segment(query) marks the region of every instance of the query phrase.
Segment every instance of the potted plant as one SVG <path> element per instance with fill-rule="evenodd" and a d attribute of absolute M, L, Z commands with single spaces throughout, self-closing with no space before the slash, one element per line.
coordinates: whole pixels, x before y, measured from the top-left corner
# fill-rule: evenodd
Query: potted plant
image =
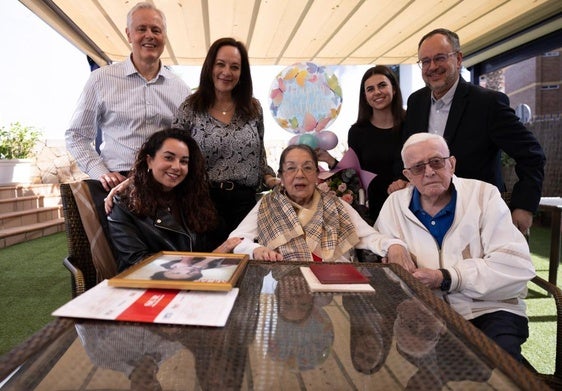
<path fill-rule="evenodd" d="M 31 178 L 32 158 L 35 146 L 43 134 L 34 127 L 22 125 L 21 123 L 15 122 L 6 127 L 0 127 L 0 184 L 29 183 Z"/>

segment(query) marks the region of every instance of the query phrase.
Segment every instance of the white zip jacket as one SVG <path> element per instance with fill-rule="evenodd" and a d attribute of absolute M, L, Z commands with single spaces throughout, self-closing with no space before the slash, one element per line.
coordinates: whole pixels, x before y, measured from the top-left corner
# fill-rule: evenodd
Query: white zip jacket
<path fill-rule="evenodd" d="M 409 209 L 413 191 L 413 185 L 391 194 L 386 201 L 375 224 L 376 231 L 404 240 L 419 268 L 446 269 L 451 273 L 452 283 L 449 292 L 444 292 L 443 297 L 459 313 L 466 319 L 471 319 L 487 313 L 503 310 L 526 317 L 524 299 L 527 293 L 527 282 L 535 276 L 535 272 L 527 242 L 525 238 L 512 222 L 510 211 L 496 187 L 485 182 L 453 176 L 453 183 L 457 191 L 457 200 L 454 219 L 452 225 L 444 237 L 441 249 L 430 233 Z M 437 294 L 442 295 L 441 291 L 435 290 Z"/>

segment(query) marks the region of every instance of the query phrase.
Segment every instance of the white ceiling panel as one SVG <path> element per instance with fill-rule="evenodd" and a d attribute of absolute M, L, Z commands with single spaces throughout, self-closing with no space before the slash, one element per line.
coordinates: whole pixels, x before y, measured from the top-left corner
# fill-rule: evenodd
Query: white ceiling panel
<path fill-rule="evenodd" d="M 550 18 L 549 29 L 536 29 L 541 34 L 562 27 L 562 0 L 281 0 L 153 0 L 152 2 L 166 14 L 168 39 L 162 59 L 166 65 L 201 65 L 211 43 L 219 37 L 231 36 L 246 43 L 252 65 L 289 65 L 296 62 L 312 61 L 322 65 L 355 64 L 391 64 L 412 63 L 417 60 L 417 44 L 422 35 L 435 28 L 444 27 L 459 33 L 465 56 L 481 51 L 538 23 Z M 81 50 L 100 64 L 123 60 L 131 51 L 125 34 L 126 14 L 136 1 L 127 0 L 19 0 Z M 536 34 L 520 34 L 517 43 L 521 44 L 524 37 L 536 38 Z"/>

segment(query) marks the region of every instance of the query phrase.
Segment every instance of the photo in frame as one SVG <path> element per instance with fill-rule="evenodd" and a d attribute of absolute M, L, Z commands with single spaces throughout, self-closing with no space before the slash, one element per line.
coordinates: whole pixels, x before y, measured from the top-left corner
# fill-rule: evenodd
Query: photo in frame
<path fill-rule="evenodd" d="M 248 261 L 248 256 L 244 254 L 183 252 L 171 251 L 161 251 L 136 264 L 114 277 L 108 280 L 108 285 L 116 287 L 137 288 L 147 288 L 212 291 L 229 291 L 235 286 L 236 282 L 242 273 Z"/>

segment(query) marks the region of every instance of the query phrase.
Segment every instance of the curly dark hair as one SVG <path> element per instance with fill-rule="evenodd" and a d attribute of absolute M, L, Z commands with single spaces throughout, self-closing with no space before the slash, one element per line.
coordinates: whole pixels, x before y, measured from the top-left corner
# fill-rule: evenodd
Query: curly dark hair
<path fill-rule="evenodd" d="M 156 211 L 163 206 L 162 202 L 170 199 L 170 194 L 165 194 L 160 183 L 155 180 L 152 174 L 148 172 L 148 156 L 153 157 L 167 139 L 175 139 L 186 144 L 189 150 L 188 174 L 185 179 L 172 190 L 173 196 L 173 201 L 182 215 L 190 229 L 197 233 L 207 232 L 215 228 L 219 224 L 216 210 L 210 196 L 208 181 L 204 158 L 195 140 L 184 130 L 171 128 L 159 131 L 153 134 L 143 145 L 139 151 L 131 174 L 132 182 L 123 198 L 130 210 L 140 216 L 156 216 Z"/>
<path fill-rule="evenodd" d="M 356 123 L 359 125 L 369 123 L 374 109 L 368 104 L 365 94 L 364 87 L 365 81 L 374 75 L 380 74 L 388 78 L 395 92 L 391 105 L 391 109 L 394 124 L 393 127 L 394 130 L 399 130 L 405 117 L 405 111 L 403 108 L 403 100 L 399 84 L 396 76 L 389 67 L 378 65 L 368 69 L 364 74 L 361 80 L 360 90 L 358 115 Z"/>
<path fill-rule="evenodd" d="M 216 98 L 213 77 L 213 70 L 219 49 L 224 46 L 233 46 L 239 50 L 241 57 L 241 69 L 239 82 L 232 91 L 232 97 L 236 106 L 236 110 L 241 117 L 245 119 L 253 119 L 260 115 L 260 107 L 259 103 L 253 96 L 253 88 L 248 53 L 246 48 L 243 43 L 232 38 L 227 37 L 216 40 L 209 49 L 201 70 L 199 86 L 195 92 L 187 98 L 188 101 L 194 111 L 201 113 L 206 112 L 214 103 Z"/>

